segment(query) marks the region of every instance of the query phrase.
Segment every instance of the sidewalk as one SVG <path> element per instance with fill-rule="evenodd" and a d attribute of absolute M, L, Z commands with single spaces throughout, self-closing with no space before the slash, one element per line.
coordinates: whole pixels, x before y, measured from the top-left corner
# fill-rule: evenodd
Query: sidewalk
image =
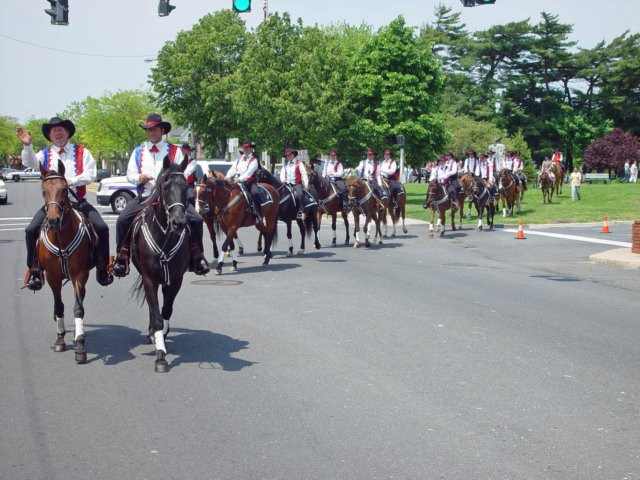
<path fill-rule="evenodd" d="M 631 248 L 616 248 L 604 252 L 593 254 L 589 257 L 589 261 L 597 263 L 601 263 L 620 268 L 631 269 L 636 269 L 640 268 L 640 254 L 632 253 Z"/>

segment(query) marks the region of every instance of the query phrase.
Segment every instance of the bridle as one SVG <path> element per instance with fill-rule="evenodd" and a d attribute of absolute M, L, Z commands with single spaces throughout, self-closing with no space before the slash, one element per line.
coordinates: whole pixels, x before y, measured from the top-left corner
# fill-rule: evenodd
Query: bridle
<path fill-rule="evenodd" d="M 50 205 L 54 205 L 58 207 L 60 211 L 60 221 L 62 224 L 62 220 L 66 211 L 66 206 L 70 204 L 69 199 L 69 189 L 66 178 L 64 176 L 56 174 L 57 175 L 48 175 L 43 178 L 42 182 L 53 180 L 62 180 L 66 186 L 63 188 L 64 194 L 64 198 L 61 204 L 55 201 L 50 201 L 45 203 L 46 210 L 48 211 Z"/>

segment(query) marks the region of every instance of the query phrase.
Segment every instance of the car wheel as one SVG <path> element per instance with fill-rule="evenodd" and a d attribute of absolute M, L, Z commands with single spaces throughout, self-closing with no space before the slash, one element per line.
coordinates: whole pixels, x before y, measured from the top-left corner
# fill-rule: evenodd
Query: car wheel
<path fill-rule="evenodd" d="M 15 182 L 19 182 L 20 180 L 20 176 L 16 175 L 15 175 L 12 178 L 14 183 Z"/>
<path fill-rule="evenodd" d="M 124 210 L 127 204 L 134 196 L 127 192 L 118 192 L 114 194 L 111 200 L 111 206 L 114 213 L 119 214 Z"/>
<path fill-rule="evenodd" d="M 4 197 L 6 198 L 0 199 L 0 204 L 3 205 L 7 204 L 8 200 L 8 197 Z"/>

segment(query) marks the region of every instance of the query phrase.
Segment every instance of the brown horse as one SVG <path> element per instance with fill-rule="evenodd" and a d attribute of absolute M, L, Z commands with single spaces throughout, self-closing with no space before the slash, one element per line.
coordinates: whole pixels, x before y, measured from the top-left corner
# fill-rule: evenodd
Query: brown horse
<path fill-rule="evenodd" d="M 543 171 L 539 177 L 539 181 L 540 187 L 542 191 L 543 197 L 543 203 L 551 203 L 554 191 L 554 185 L 553 181 L 551 177 L 547 171 Z"/>
<path fill-rule="evenodd" d="M 564 170 L 560 164 L 552 163 L 551 170 L 555 177 L 555 183 L 554 188 L 556 196 L 562 194 L 562 187 L 564 179 Z"/>
<path fill-rule="evenodd" d="M 408 231 L 405 224 L 406 196 L 406 192 L 403 185 L 401 191 L 397 192 L 395 203 L 392 198 L 392 193 L 389 184 L 386 179 L 382 179 L 382 188 L 386 190 L 387 194 L 388 202 L 386 210 L 382 215 L 382 222 L 384 226 L 384 232 L 383 237 L 387 239 L 387 219 L 386 213 L 388 213 L 392 220 L 393 230 L 391 236 L 392 238 L 396 236 L 396 224 L 401 217 L 402 221 L 402 229 L 405 235 Z"/>
<path fill-rule="evenodd" d="M 502 205 L 503 217 L 506 217 L 508 212 L 511 217 L 515 213 L 513 212 L 514 206 L 517 206 L 517 214 L 521 214 L 521 205 L 524 194 L 523 187 L 516 184 L 512 173 L 506 169 L 502 169 L 498 175 L 498 189 Z"/>
<path fill-rule="evenodd" d="M 429 183 L 427 192 L 423 208 L 427 209 L 431 209 L 431 217 L 429 225 L 429 238 L 433 238 L 434 227 L 433 223 L 436 212 L 438 212 L 438 219 L 437 228 L 440 232 L 440 238 L 444 237 L 445 233 L 446 215 L 446 210 L 451 209 L 451 203 L 445 186 L 435 180 Z M 452 209 L 451 216 L 452 230 L 456 231 L 455 222 L 455 213 Z"/>
<path fill-rule="evenodd" d="M 483 231 L 483 221 L 484 211 L 486 208 L 487 214 L 487 223 L 490 230 L 493 230 L 494 224 L 494 218 L 497 201 L 492 196 L 487 185 L 480 177 L 476 177 L 471 174 L 467 174 L 460 178 L 460 183 L 463 187 L 464 192 L 475 206 L 478 217 L 478 222 L 477 231 Z"/>
<path fill-rule="evenodd" d="M 315 189 L 319 202 L 319 207 L 317 211 L 317 219 L 318 227 L 320 228 L 323 215 L 325 214 L 331 217 L 332 221 L 331 226 L 333 235 L 332 246 L 336 246 L 336 232 L 337 228 L 336 223 L 338 213 L 342 216 L 343 221 L 345 225 L 346 234 L 345 245 L 349 245 L 349 230 L 348 213 L 343 210 L 342 200 L 339 195 L 334 185 L 326 178 L 320 177 L 314 169 L 308 169 L 309 185 Z"/>
<path fill-rule="evenodd" d="M 83 302 L 86 291 L 85 287 L 90 271 L 96 265 L 92 254 L 95 235 L 91 233 L 92 229 L 85 218 L 72 207 L 63 163 L 59 161 L 57 173 L 54 169 L 47 172 L 41 165 L 42 188 L 47 217 L 42 226 L 37 248 L 37 260 L 54 295 L 54 320 L 57 326 L 57 339 L 54 345 L 54 352 L 66 351 L 65 337 L 64 306 L 61 295 L 63 281 L 71 281 L 74 292 L 75 344 L 76 342 L 75 359 L 76 363 L 85 363 L 87 358 L 84 329 L 84 311 Z"/>
<path fill-rule="evenodd" d="M 271 201 L 262 205 L 262 215 L 264 219 L 264 223 L 255 224 L 253 215 L 248 212 L 248 205 L 244 194 L 239 187 L 225 180 L 210 177 L 199 181 L 199 189 L 204 188 L 204 201 L 208 207 L 209 211 L 214 213 L 217 218 L 216 229 L 222 230 L 227 236 L 220 249 L 224 252 L 231 246 L 232 260 L 232 271 L 237 271 L 237 256 L 232 244 L 234 239 L 237 240 L 237 232 L 240 227 L 255 227 L 265 238 L 264 258 L 263 266 L 267 266 L 272 256 L 271 247 L 277 239 L 277 218 L 280 201 L 280 197 L 276 190 L 268 184 L 262 183 L 258 185 L 271 195 Z M 217 256 L 216 260 L 215 274 L 222 275 L 223 256 Z"/>
<path fill-rule="evenodd" d="M 365 215 L 365 220 L 363 228 L 365 236 L 365 246 L 370 247 L 369 223 L 373 220 L 376 229 L 373 242 L 382 245 L 380 223 L 380 214 L 378 205 L 378 201 L 373 194 L 372 189 L 368 182 L 356 177 L 346 178 L 347 189 L 349 200 L 349 204 L 354 217 L 354 247 L 359 249 L 360 243 L 359 233 L 360 229 L 360 214 Z"/>

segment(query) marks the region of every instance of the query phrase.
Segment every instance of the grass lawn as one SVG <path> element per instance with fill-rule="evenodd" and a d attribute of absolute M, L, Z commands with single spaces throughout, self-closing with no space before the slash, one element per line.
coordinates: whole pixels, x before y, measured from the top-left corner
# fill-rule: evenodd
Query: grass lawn
<path fill-rule="evenodd" d="M 541 190 L 537 188 L 529 188 L 525 195 L 521 215 L 516 215 L 503 219 L 501 207 L 495 218 L 496 224 L 507 223 L 516 223 L 521 218 L 525 224 L 541 224 L 587 222 L 602 222 L 606 215 L 609 221 L 632 220 L 640 220 L 640 183 L 633 184 L 613 182 L 606 184 L 601 183 L 585 184 L 581 186 L 581 201 L 571 201 L 570 185 L 563 185 L 563 192 L 558 198 L 554 195 L 552 204 L 543 204 Z M 425 200 L 427 185 L 423 183 L 419 184 L 404 184 L 407 192 L 407 216 L 414 219 L 427 220 L 427 210 L 421 208 Z M 472 220 L 464 220 L 463 224 L 477 225 L 476 210 L 472 206 Z M 459 217 L 456 213 L 456 223 Z"/>

